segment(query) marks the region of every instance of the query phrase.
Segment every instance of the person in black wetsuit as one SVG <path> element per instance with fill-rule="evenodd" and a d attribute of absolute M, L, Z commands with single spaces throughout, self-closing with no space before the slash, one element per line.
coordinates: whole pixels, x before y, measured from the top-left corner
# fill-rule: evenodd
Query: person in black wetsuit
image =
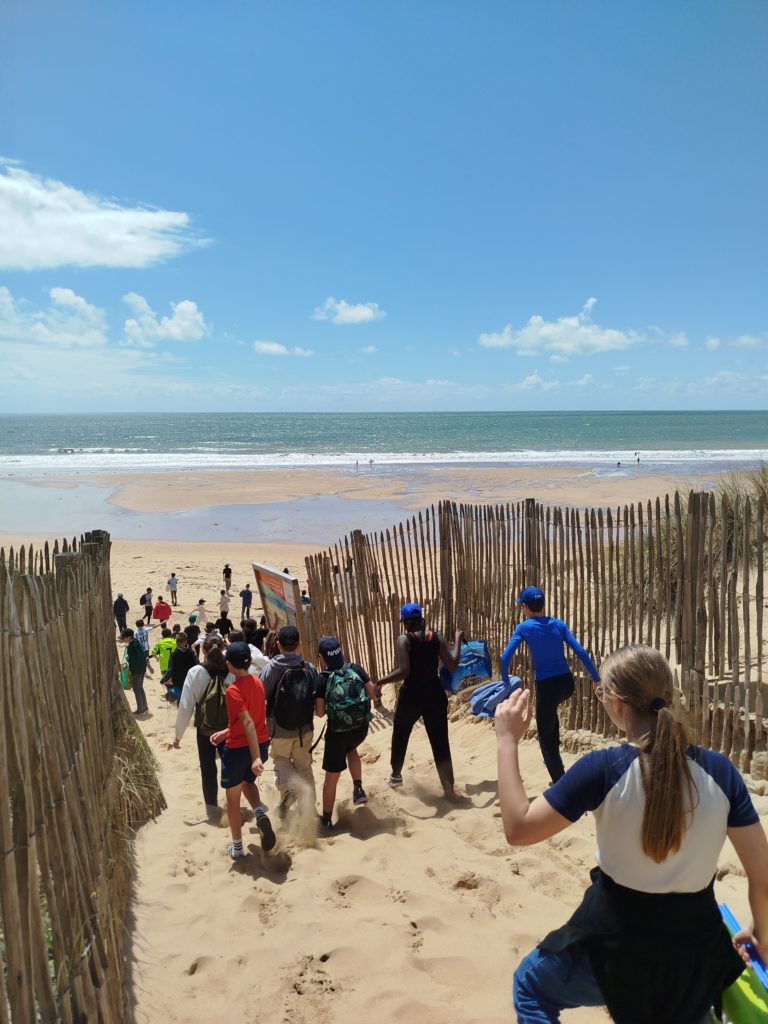
<path fill-rule="evenodd" d="M 439 777 L 446 795 L 453 795 L 454 779 L 448 732 L 447 697 L 439 678 L 439 661 L 452 673 L 458 666 L 463 635 L 461 631 L 456 632 L 454 649 L 449 649 L 444 639 L 435 631 L 426 629 L 421 606 L 415 603 L 402 605 L 401 619 L 405 632 L 396 639 L 397 668 L 378 681 L 378 685 L 404 680 L 399 692 L 394 716 L 391 752 L 391 775 L 389 781 L 391 786 L 402 786 L 402 770 L 412 729 L 419 719 L 423 720 Z"/>

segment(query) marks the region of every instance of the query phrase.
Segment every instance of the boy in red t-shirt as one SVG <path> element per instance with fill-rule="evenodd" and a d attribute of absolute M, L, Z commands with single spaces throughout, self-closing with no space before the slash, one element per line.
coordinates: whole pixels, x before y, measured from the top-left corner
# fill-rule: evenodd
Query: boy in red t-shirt
<path fill-rule="evenodd" d="M 266 722 L 265 692 L 261 680 L 249 674 L 251 652 L 247 643 L 235 642 L 226 649 L 225 656 L 229 670 L 235 678 L 226 691 L 228 728 L 212 734 L 209 741 L 215 746 L 225 740 L 221 761 L 221 785 L 226 793 L 227 813 L 233 841 L 227 848 L 227 854 L 234 860 L 245 856 L 242 840 L 242 828 L 240 808 L 240 795 L 243 791 L 254 810 L 263 850 L 268 853 L 275 846 L 276 838 L 269 819 L 261 803 L 256 777 L 262 774 L 269 749 L 269 735 Z"/>

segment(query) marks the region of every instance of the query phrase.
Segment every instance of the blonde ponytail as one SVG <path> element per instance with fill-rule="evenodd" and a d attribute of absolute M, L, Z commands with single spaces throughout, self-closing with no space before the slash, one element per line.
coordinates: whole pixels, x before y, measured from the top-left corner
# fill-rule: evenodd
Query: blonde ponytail
<path fill-rule="evenodd" d="M 641 832 L 642 847 L 645 854 L 657 863 L 663 862 L 669 854 L 679 850 L 687 827 L 687 816 L 693 808 L 696 790 L 686 756 L 689 740 L 684 724 L 675 718 L 672 711 L 673 683 L 671 670 L 665 658 L 656 649 L 639 645 L 628 645 L 609 656 L 602 668 L 602 680 L 627 705 L 639 728 L 644 734 L 640 743 L 640 763 L 646 799 Z"/>

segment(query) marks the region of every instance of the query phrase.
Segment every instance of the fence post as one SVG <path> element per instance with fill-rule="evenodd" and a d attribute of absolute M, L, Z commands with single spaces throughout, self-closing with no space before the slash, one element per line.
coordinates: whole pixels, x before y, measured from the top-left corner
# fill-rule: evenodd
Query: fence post
<path fill-rule="evenodd" d="M 539 549 L 538 541 L 537 506 L 535 499 L 525 499 L 524 535 L 523 539 L 524 547 L 524 585 L 539 585 L 539 576 L 540 570 L 538 553 Z"/>
<path fill-rule="evenodd" d="M 440 592 L 442 597 L 443 619 L 442 627 L 444 635 L 449 636 L 454 626 L 454 603 L 453 599 L 454 587 L 452 547 L 453 540 L 452 521 L 455 515 L 455 506 L 452 502 L 442 501 L 439 506 L 439 546 L 440 568 Z"/>

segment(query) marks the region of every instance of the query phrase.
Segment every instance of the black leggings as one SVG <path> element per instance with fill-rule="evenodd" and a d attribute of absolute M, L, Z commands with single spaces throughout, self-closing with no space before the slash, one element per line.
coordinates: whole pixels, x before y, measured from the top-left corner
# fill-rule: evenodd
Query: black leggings
<path fill-rule="evenodd" d="M 199 761 L 202 783 L 203 794 L 205 803 L 212 806 L 216 805 L 218 800 L 218 774 L 216 760 L 217 752 L 220 756 L 224 746 L 224 742 L 216 746 L 211 744 L 209 736 L 203 735 L 198 729 L 196 731 Z"/>
<path fill-rule="evenodd" d="M 574 681 L 571 672 L 541 680 L 536 682 L 536 720 L 539 743 L 545 765 L 553 782 L 557 781 L 565 772 L 560 752 L 560 743 L 559 720 L 557 710 L 559 705 L 574 694 Z"/>
<path fill-rule="evenodd" d="M 415 695 L 403 687 L 399 693 L 394 715 L 391 751 L 391 768 L 394 775 L 401 774 L 412 729 L 419 719 L 423 719 L 439 778 L 444 787 L 455 785 L 449 741 L 447 711 L 448 702 L 445 692 L 436 686 L 429 688 L 426 694 Z"/>

